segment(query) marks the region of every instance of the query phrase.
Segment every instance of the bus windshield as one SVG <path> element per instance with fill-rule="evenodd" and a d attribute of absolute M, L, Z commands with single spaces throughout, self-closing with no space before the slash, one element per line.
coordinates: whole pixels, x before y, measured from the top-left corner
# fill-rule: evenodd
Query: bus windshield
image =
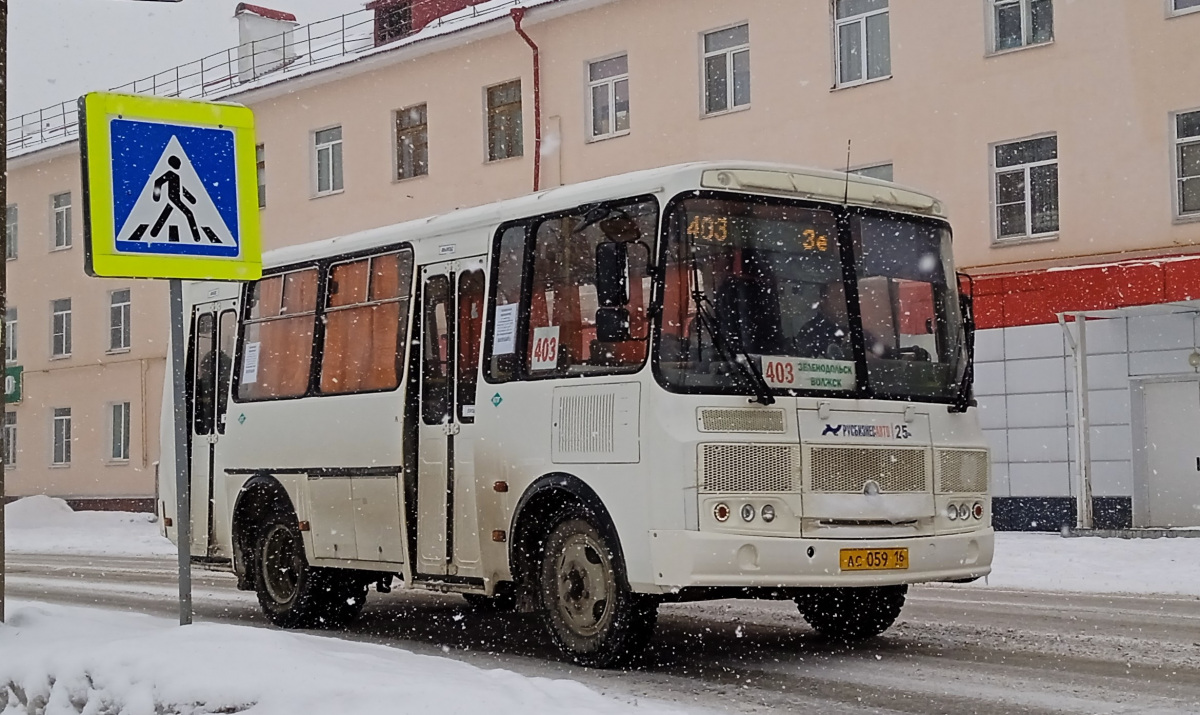
<path fill-rule="evenodd" d="M 764 385 L 777 394 L 844 394 L 848 396 L 948 401 L 955 398 L 965 370 L 965 335 L 950 259 L 950 233 L 945 224 L 880 211 L 808 204 L 763 198 L 698 196 L 677 201 L 667 219 L 662 322 L 657 352 L 658 377 L 668 389 L 683 392 L 757 394 Z M 850 255 L 857 300 L 849 299 L 842 255 Z M 839 220 L 846 221 L 845 247 L 839 241 Z"/>

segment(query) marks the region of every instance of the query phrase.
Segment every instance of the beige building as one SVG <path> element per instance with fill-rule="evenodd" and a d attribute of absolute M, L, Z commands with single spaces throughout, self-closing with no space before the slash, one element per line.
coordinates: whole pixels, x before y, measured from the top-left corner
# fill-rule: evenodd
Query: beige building
<path fill-rule="evenodd" d="M 257 114 L 263 230 L 266 248 L 314 240 L 528 193 L 641 168 L 714 157 L 768 160 L 861 171 L 925 189 L 946 201 L 956 232 L 956 260 L 978 277 L 981 415 L 993 441 L 997 520 L 1016 526 L 1045 526 L 1073 510 L 1079 459 L 1071 441 L 1071 361 L 1058 314 L 1101 310 L 1126 366 L 1110 396 L 1114 420 L 1095 442 L 1128 445 L 1092 471 L 1099 512 L 1123 524 L 1137 508 L 1136 388 L 1140 377 L 1188 374 L 1187 363 L 1163 362 L 1148 374 L 1134 373 L 1139 306 L 1187 306 L 1200 295 L 1200 274 L 1188 260 L 1200 238 L 1200 0 L 801 0 L 530 0 L 524 1 L 378 0 L 359 13 L 301 28 L 286 13 L 241 5 L 241 49 L 160 74 L 163 79 L 136 90 L 242 102 Z M 90 280 L 82 272 L 79 160 L 70 106 L 56 120 L 50 112 L 10 120 L 10 234 L 18 247 L 9 269 L 22 399 L 11 411 L 9 493 L 113 498 L 151 496 L 167 325 L 165 284 Z M 1186 357 L 1198 344 L 1193 330 L 1161 348 Z M 1195 311 L 1170 309 L 1168 323 L 1185 334 Z M 1059 376 L 1030 386 L 1010 378 L 1027 370 Z"/>

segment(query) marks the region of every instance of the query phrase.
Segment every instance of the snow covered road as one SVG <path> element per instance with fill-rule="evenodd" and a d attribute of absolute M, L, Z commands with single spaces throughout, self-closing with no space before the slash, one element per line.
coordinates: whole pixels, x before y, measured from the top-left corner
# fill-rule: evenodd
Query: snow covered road
<path fill-rule="evenodd" d="M 502 668 L 529 676 L 573 679 L 622 701 L 666 700 L 689 711 L 860 713 L 1138 713 L 1200 713 L 1200 599 L 1194 596 L 1127 596 L 1056 593 L 989 587 L 915 587 L 898 625 L 877 641 L 854 649 L 827 643 L 813 635 L 789 603 L 718 602 L 663 607 L 660 629 L 646 658 L 631 672 L 589 671 L 557 663 L 534 617 L 488 616 L 471 611 L 459 597 L 396 592 L 385 596 L 372 594 L 363 620 L 344 636 L 348 639 L 403 648 L 419 654 L 444 655 L 486 669 Z M 142 556 L 10 555 L 9 584 L 11 598 L 101 607 L 172 617 L 176 610 L 173 562 L 167 556 Z M 266 626 L 252 595 L 235 591 L 230 575 L 196 570 L 197 620 Z"/>

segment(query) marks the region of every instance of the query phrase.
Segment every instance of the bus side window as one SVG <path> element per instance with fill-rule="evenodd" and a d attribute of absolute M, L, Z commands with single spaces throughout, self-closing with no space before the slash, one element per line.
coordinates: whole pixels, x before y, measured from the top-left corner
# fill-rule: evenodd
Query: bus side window
<path fill-rule="evenodd" d="M 506 382 L 517 378 L 518 357 L 518 346 L 527 311 L 521 310 L 522 294 L 525 273 L 527 240 L 525 226 L 513 226 L 505 229 L 498 241 L 495 258 L 495 294 L 491 315 L 491 342 L 487 372 L 489 379 L 494 382 Z"/>
<path fill-rule="evenodd" d="M 399 385 L 407 331 L 412 265 L 412 253 L 403 251 L 336 264 L 331 268 L 324 317 L 325 321 L 319 391 L 323 394 L 341 394 L 395 389 Z"/>
<path fill-rule="evenodd" d="M 194 381 L 193 396 L 193 430 L 196 435 L 208 435 L 213 431 L 213 411 L 216 386 L 215 360 L 216 325 L 215 314 L 206 311 L 198 316 L 195 324 Z"/>
<path fill-rule="evenodd" d="M 303 396 L 308 392 L 317 308 L 317 268 L 310 268 L 264 278 L 250 287 L 249 302 L 250 306 L 243 333 L 237 400 L 244 401 Z"/>
<path fill-rule="evenodd" d="M 473 424 L 479 368 L 480 349 L 482 342 L 482 332 L 485 282 L 483 270 L 473 270 L 460 273 L 458 279 L 458 346 L 457 363 L 458 385 L 458 417 L 460 422 Z"/>
<path fill-rule="evenodd" d="M 425 424 L 433 425 L 447 422 L 451 416 L 451 397 L 453 393 L 453 379 L 451 351 L 454 347 L 453 323 L 451 314 L 452 296 L 449 277 L 443 275 L 434 275 L 425 280 L 422 319 L 423 333 L 422 414 Z"/>
<path fill-rule="evenodd" d="M 216 418 L 216 426 L 219 433 L 224 434 L 225 430 L 225 416 L 228 404 L 237 331 L 235 310 L 227 310 L 221 313 L 219 321 L 219 345 L 217 363 L 216 399 L 217 403 Z"/>

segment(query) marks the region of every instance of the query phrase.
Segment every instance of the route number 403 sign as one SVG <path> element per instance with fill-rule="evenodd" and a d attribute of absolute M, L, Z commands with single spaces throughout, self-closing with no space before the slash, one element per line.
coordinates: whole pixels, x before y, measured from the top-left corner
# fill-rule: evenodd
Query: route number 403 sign
<path fill-rule="evenodd" d="M 855 386 L 855 367 L 853 361 L 775 357 L 763 356 L 761 363 L 762 375 L 769 386 L 778 388 L 804 390 L 852 390 Z"/>
<path fill-rule="evenodd" d="M 559 326 L 535 328 L 530 371 L 552 370 L 557 368 L 558 364 L 559 334 Z"/>

